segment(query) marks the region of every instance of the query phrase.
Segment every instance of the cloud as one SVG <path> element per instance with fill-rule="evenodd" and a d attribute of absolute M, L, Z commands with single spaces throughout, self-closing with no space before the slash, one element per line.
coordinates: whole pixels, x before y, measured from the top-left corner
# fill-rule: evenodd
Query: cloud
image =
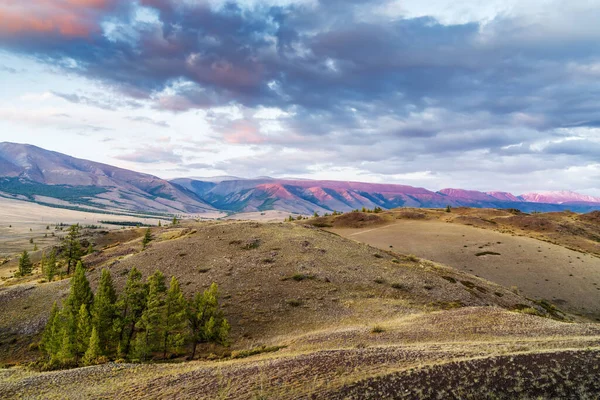
<path fill-rule="evenodd" d="M 182 163 L 183 159 L 181 155 L 176 153 L 172 146 L 144 146 L 133 151 L 113 157 L 120 160 L 144 164 L 165 163 Z"/>
<path fill-rule="evenodd" d="M 165 121 L 152 119 L 152 118 L 141 116 L 129 116 L 125 118 L 131 121 L 144 123 L 154 125 L 159 127 L 168 128 L 170 125 Z"/>
<path fill-rule="evenodd" d="M 441 183 L 463 182 L 470 172 L 489 176 L 494 171 L 511 185 L 515 174 L 586 167 L 599 155 L 597 142 L 580 136 L 584 130 L 600 126 L 600 56 L 597 6 L 584 0 L 566 3 L 552 0 L 525 5 L 513 1 L 509 7 L 496 0 L 486 6 L 437 0 L 433 6 L 418 2 L 336 0 L 227 2 L 223 1 L 126 0 L 46 0 L 30 10 L 14 1 L 0 6 L 0 46 L 99 82 L 122 97 L 174 114 L 199 110 L 211 126 L 211 145 L 253 148 L 252 154 L 220 161 L 216 166 L 231 173 L 243 172 L 245 168 L 256 168 L 256 174 L 309 174 L 320 168 L 348 168 L 385 177 L 416 176 L 426 170 Z M 135 162 L 181 162 L 181 156 L 168 149 L 143 148 L 119 157 Z M 110 109 L 124 105 L 113 98 L 97 98 L 88 94 L 54 93 L 67 101 Z M 176 124 L 144 117 L 128 117 L 132 121 L 164 127 Z M 265 108 L 278 112 L 264 117 Z M 202 146 L 191 144 L 184 151 Z"/>

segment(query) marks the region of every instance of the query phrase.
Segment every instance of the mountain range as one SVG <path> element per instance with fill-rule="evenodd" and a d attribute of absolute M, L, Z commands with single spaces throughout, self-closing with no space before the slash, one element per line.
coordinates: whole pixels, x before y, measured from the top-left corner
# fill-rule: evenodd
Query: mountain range
<path fill-rule="evenodd" d="M 366 208 L 429 207 L 461 206 L 495 208 L 517 208 L 523 211 L 557 211 L 567 209 L 584 212 L 600 209 L 600 198 L 567 191 L 528 193 L 517 196 L 510 193 L 497 191 L 484 192 L 449 188 L 435 192 L 422 188 L 404 185 L 286 178 L 281 179 L 266 177 L 247 179 L 228 176 L 209 178 L 180 178 L 169 181 L 150 175 L 76 158 L 30 145 L 0 142 L 0 196 L 62 207 L 73 207 L 85 209 L 172 214 L 191 214 L 223 212 L 231 213 L 276 210 L 303 214 L 322 213 Z"/>

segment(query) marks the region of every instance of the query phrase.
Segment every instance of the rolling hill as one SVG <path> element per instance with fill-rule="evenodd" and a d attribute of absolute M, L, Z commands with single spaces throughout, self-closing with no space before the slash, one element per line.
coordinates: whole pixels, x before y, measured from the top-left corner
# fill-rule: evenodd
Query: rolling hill
<path fill-rule="evenodd" d="M 232 327 L 232 344 L 230 348 L 203 347 L 198 360 L 187 362 L 136 364 L 121 362 L 61 371 L 41 372 L 13 365 L 35 358 L 35 344 L 54 300 L 62 301 L 68 291 L 68 279 L 46 283 L 39 280 L 39 269 L 29 278 L 19 278 L 0 289 L 0 298 L 4 306 L 0 312 L 0 362 L 8 368 L 0 369 L 0 392 L 3 398 L 160 398 L 236 399 L 449 398 L 480 398 L 500 390 L 510 398 L 585 398 L 600 390 L 594 371 L 598 369 L 600 326 L 575 320 L 571 315 L 561 313 L 550 304 L 537 302 L 495 283 L 437 263 L 369 246 L 300 223 L 189 222 L 179 225 L 151 229 L 155 238 L 145 251 L 141 246 L 142 230 L 128 230 L 90 236 L 98 251 L 85 257 L 91 286 L 97 287 L 101 268 L 109 268 L 118 288 L 124 285 L 127 271 L 136 266 L 146 278 L 157 268 L 167 275 L 177 276 L 187 297 L 217 281 L 221 292 L 223 309 Z"/>

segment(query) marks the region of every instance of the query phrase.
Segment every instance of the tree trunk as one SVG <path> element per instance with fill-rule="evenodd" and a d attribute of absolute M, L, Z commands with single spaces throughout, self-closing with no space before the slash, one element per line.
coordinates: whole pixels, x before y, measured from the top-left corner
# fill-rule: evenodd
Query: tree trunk
<path fill-rule="evenodd" d="M 198 344 L 198 341 L 194 339 L 192 343 L 192 352 L 190 360 L 193 360 L 195 356 L 197 344 Z"/>

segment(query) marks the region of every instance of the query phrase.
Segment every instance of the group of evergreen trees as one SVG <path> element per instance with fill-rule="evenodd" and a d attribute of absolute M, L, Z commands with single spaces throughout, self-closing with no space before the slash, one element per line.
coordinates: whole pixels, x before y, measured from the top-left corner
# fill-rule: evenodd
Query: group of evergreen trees
<path fill-rule="evenodd" d="M 175 277 L 172 278 L 167 289 L 164 275 L 159 271 L 148 277 L 147 282 L 143 283 L 141 274 L 135 267 L 130 271 L 124 290 L 119 296 L 115 290 L 110 272 L 104 268 L 95 296 L 91 290 L 82 262 L 78 262 L 71 284 L 70 292 L 61 309 L 54 304 L 40 343 L 40 349 L 44 357 L 44 368 L 49 369 L 97 364 L 113 359 L 125 359 L 144 362 L 158 356 L 166 359 L 170 355 L 181 355 L 186 344 L 191 344 L 191 359 L 195 356 L 196 348 L 199 343 L 213 343 L 226 344 L 230 327 L 218 305 L 218 289 L 215 283 L 202 294 L 198 293 L 190 301 L 186 300 Z"/>

